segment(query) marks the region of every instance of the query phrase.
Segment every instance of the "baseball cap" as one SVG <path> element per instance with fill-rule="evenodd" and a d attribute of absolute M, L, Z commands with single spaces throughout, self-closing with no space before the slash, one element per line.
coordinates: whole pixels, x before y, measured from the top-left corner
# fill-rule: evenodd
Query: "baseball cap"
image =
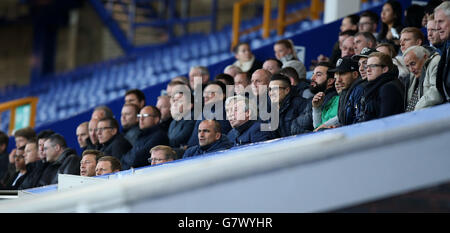
<path fill-rule="evenodd" d="M 355 61 L 350 57 L 342 57 L 344 58 L 339 58 L 337 62 L 336 63 L 336 68 L 331 70 L 329 71 L 331 72 L 336 73 L 344 73 L 349 72 L 358 71 L 359 67 L 357 62 Z"/>
<path fill-rule="evenodd" d="M 368 57 L 371 53 L 378 52 L 377 50 L 370 48 L 366 47 L 362 49 L 360 54 L 358 55 L 353 55 L 352 58 L 353 59 L 356 61 L 357 61 L 362 57 L 368 58 Z"/>

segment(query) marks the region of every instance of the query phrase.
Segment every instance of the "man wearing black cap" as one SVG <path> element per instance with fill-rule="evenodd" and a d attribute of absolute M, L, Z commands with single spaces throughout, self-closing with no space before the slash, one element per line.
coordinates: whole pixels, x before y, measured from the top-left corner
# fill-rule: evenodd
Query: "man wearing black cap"
<path fill-rule="evenodd" d="M 355 123 L 355 112 L 354 110 L 358 103 L 360 98 L 363 94 L 364 90 L 360 83 L 365 82 L 359 77 L 358 68 L 358 63 L 350 57 L 345 57 L 339 59 L 336 64 L 336 68 L 329 71 L 335 73 L 336 84 L 341 87 L 340 98 L 339 96 L 338 112 L 337 116 L 324 123 L 323 125 L 319 127 L 320 129 L 325 128 L 333 128 L 342 125 L 347 125 Z"/>

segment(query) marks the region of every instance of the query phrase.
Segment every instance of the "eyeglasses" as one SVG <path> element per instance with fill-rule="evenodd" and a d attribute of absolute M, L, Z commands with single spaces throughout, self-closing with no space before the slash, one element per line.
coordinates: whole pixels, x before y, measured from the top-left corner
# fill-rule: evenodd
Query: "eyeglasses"
<path fill-rule="evenodd" d="M 156 117 L 156 115 L 144 114 L 137 114 L 137 118 L 141 118 L 152 117 Z"/>
<path fill-rule="evenodd" d="M 101 132 L 107 129 L 111 129 L 114 127 L 104 127 L 102 128 L 98 128 L 94 130 L 97 132 Z"/>
<path fill-rule="evenodd" d="M 366 65 L 366 68 L 370 68 L 373 69 L 377 67 L 384 67 L 387 65 L 377 64 L 369 64 L 371 65 Z"/>
<path fill-rule="evenodd" d="M 154 162 L 158 162 L 165 161 L 168 159 L 153 158 L 149 157 L 151 158 L 148 158 L 148 163 L 152 164 L 150 163 Z"/>

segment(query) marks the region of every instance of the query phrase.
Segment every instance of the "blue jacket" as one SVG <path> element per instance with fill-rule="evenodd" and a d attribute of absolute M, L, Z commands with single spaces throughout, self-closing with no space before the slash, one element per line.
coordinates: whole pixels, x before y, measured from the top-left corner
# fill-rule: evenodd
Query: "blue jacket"
<path fill-rule="evenodd" d="M 206 119 L 202 113 L 201 118 L 201 120 L 197 120 L 195 124 L 194 128 L 187 144 L 189 147 L 193 146 L 198 145 L 198 128 L 201 122 Z M 223 103 L 223 112 L 222 119 L 213 119 L 220 123 L 221 129 L 221 133 L 225 135 L 230 131 L 232 127 L 226 117 L 225 103 Z M 212 109 L 212 112 L 214 112 L 214 109 Z"/>
<path fill-rule="evenodd" d="M 171 147 L 178 147 L 186 145 L 194 129 L 196 122 L 193 117 L 191 114 L 191 120 L 186 120 L 182 119 L 178 121 L 176 120 L 172 120 L 169 127 L 168 131 L 168 135 Z"/>
<path fill-rule="evenodd" d="M 145 166 L 149 165 L 148 161 L 147 161 L 150 156 L 149 152 L 152 147 L 159 145 L 169 145 L 169 140 L 165 131 L 160 128 L 160 125 L 155 125 L 155 126 L 142 130 L 135 144 L 131 150 L 122 157 L 121 162 L 122 166 L 122 170 L 126 170 L 132 167 L 136 168 Z"/>
<path fill-rule="evenodd" d="M 285 137 L 289 136 L 294 135 L 291 129 L 292 122 L 296 120 L 304 111 L 308 104 L 308 100 L 302 97 L 293 95 L 294 94 L 289 93 L 282 102 L 280 107 L 279 114 L 279 126 L 277 130 L 280 137 Z"/>
<path fill-rule="evenodd" d="M 381 75 L 376 79 L 367 83 L 364 89 L 364 93 L 360 100 L 360 107 L 356 111 L 356 117 L 355 122 L 362 122 L 389 116 L 396 114 L 403 113 L 405 109 L 404 98 L 405 93 L 403 84 L 401 82 L 397 77 L 394 72 L 389 72 Z"/>
<path fill-rule="evenodd" d="M 198 146 L 200 145 L 193 146 L 187 149 L 184 153 L 183 158 L 185 158 L 197 156 L 202 155 L 208 153 L 214 152 L 231 148 L 233 145 L 228 139 L 227 137 L 222 134 L 222 135 L 219 140 L 209 145 L 205 146 Z"/>
<path fill-rule="evenodd" d="M 314 130 L 313 124 L 312 109 L 312 98 L 308 99 L 307 100 L 307 104 L 297 118 L 291 122 L 291 133 L 292 135 L 296 135 L 311 132 Z"/>
<path fill-rule="evenodd" d="M 269 140 L 275 138 L 275 134 L 271 131 L 261 131 L 260 127 L 261 123 L 260 121 L 248 121 L 242 125 L 232 129 L 227 135 L 228 139 L 236 146 L 252 143 Z"/>
<path fill-rule="evenodd" d="M 344 90 L 341 94 L 339 101 L 338 113 L 339 121 L 341 125 L 348 125 L 356 123 L 356 109 L 359 108 L 360 100 L 364 93 L 364 87 L 368 81 L 359 78 L 354 81 L 348 90 Z"/>

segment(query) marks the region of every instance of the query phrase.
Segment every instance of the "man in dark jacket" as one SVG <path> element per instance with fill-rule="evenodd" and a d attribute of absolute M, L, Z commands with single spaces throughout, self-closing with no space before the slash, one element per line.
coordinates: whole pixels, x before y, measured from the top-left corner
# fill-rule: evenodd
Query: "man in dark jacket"
<path fill-rule="evenodd" d="M 308 105 L 308 100 L 302 97 L 296 95 L 296 93 L 291 92 L 291 84 L 289 78 L 283 75 L 279 74 L 274 74 L 271 78 L 268 89 L 271 102 L 279 108 L 279 125 L 277 131 L 280 137 L 285 137 L 293 135 L 291 131 L 291 125 L 294 120 L 303 113 Z M 312 127 L 312 120 L 311 122 L 311 129 Z"/>
<path fill-rule="evenodd" d="M 194 129 L 188 142 L 188 146 L 198 145 L 198 141 L 197 134 L 198 128 L 202 120 L 209 119 L 213 119 L 218 121 L 221 126 L 221 131 L 224 135 L 228 133 L 231 129 L 230 123 L 226 120 L 226 114 L 225 110 L 224 105 L 226 94 L 226 85 L 219 81 L 214 81 L 207 84 L 203 92 L 204 106 L 200 121 L 197 119 Z"/>
<path fill-rule="evenodd" d="M 168 135 L 170 142 L 170 146 L 176 148 L 184 147 L 187 143 L 189 139 L 192 134 L 196 121 L 195 122 L 192 109 L 193 107 L 193 97 L 190 92 L 189 87 L 185 84 L 180 83 L 173 86 L 173 91 L 172 95 L 170 99 L 170 113 L 173 118 L 173 120 L 170 124 L 168 131 Z"/>
<path fill-rule="evenodd" d="M 438 66 L 437 77 L 436 75 L 437 88 L 441 94 L 445 102 L 450 102 L 450 15 L 448 14 L 450 11 L 450 2 L 445 1 L 434 9 L 434 14 L 436 25 L 436 29 L 438 30 L 440 39 L 442 40 L 444 45 L 442 51 L 441 58 Z"/>
<path fill-rule="evenodd" d="M 236 146 L 252 143 L 269 140 L 275 138 L 274 132 L 270 131 L 261 131 L 261 122 L 257 120 L 257 109 L 255 105 L 251 104 L 248 98 L 243 96 L 238 96 L 229 97 L 226 101 L 226 109 L 227 117 L 233 129 L 228 132 L 227 136 L 230 141 Z"/>
<path fill-rule="evenodd" d="M 220 127 L 220 123 L 215 120 L 205 120 L 200 123 L 198 130 L 198 137 L 199 145 L 193 146 L 187 149 L 184 154 L 183 158 L 193 157 L 208 153 L 214 152 L 231 148 L 233 145 L 228 139 L 225 135 L 222 135 Z"/>
<path fill-rule="evenodd" d="M 129 141 L 131 145 L 134 145 L 140 132 L 139 127 L 139 122 L 137 116 L 139 112 L 139 108 L 137 105 L 133 104 L 124 104 L 121 111 L 121 117 L 120 119 L 123 130 L 123 134 L 125 138 Z"/>
<path fill-rule="evenodd" d="M 120 160 L 122 156 L 128 152 L 132 147 L 128 140 L 124 138 L 122 134 L 119 133 L 119 127 L 118 123 L 116 119 L 109 117 L 100 119 L 97 125 L 97 135 L 100 145 L 100 151 L 107 155 L 113 156 Z"/>
<path fill-rule="evenodd" d="M 385 117 L 404 112 L 405 108 L 404 99 L 405 94 L 403 85 L 398 78 L 398 73 L 392 72 L 394 66 L 391 57 L 385 54 L 378 52 L 370 54 L 367 63 L 367 78 L 368 82 L 365 87 L 364 94 L 361 98 L 360 103 L 360 107 L 357 111 L 356 116 L 356 122 L 362 122 Z"/>
<path fill-rule="evenodd" d="M 138 114 L 139 122 L 139 127 L 141 131 L 135 144 L 132 149 L 121 158 L 122 168 L 124 170 L 130 169 L 131 167 L 135 168 L 150 165 L 148 162 L 148 155 L 151 148 L 158 145 L 169 145 L 169 140 L 165 131 L 161 129 L 159 124 L 161 116 L 160 111 L 156 107 L 152 106 L 146 106 L 140 110 L 140 114 Z"/>
<path fill-rule="evenodd" d="M 44 152 L 46 160 L 49 164 L 44 171 L 38 183 L 38 186 L 42 186 L 47 185 L 54 184 L 58 183 L 58 174 L 65 174 L 80 175 L 80 158 L 73 149 L 67 147 L 64 137 L 59 134 L 53 134 L 45 141 L 44 146 Z"/>

